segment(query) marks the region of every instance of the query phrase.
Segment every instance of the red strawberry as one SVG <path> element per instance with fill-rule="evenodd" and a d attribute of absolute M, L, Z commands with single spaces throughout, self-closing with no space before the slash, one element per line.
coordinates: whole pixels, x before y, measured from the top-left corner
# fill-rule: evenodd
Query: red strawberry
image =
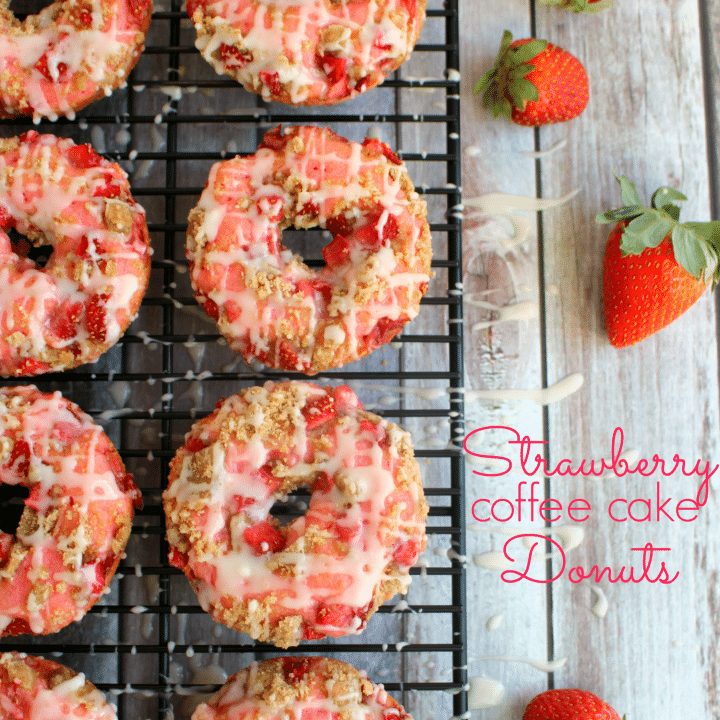
<path fill-rule="evenodd" d="M 47 53 L 44 53 L 36 63 L 34 67 L 48 80 L 52 82 L 58 81 L 60 82 L 64 81 L 67 70 L 67 64 L 60 62 L 57 65 L 57 78 L 54 78 L 50 72 Z"/>
<path fill-rule="evenodd" d="M 609 0 L 540 0 L 540 5 L 556 5 L 563 8 L 571 10 L 576 13 L 580 13 L 593 14 L 611 8 L 614 4 Z"/>
<path fill-rule="evenodd" d="M 276 98 L 282 94 L 282 87 L 279 80 L 279 76 L 277 72 L 273 73 L 270 73 L 266 71 L 260 71 L 258 75 L 262 83 L 269 89 L 272 96 Z"/>
<path fill-rule="evenodd" d="M 618 348 L 632 345 L 667 326 L 692 306 L 710 285 L 714 286 L 720 278 L 718 259 L 720 248 L 720 221 L 704 223 L 678 223 L 679 209 L 674 203 L 687 198 L 672 188 L 663 187 L 653 195 L 650 209 L 643 206 L 633 184 L 622 175 L 620 182 L 624 207 L 599 215 L 596 221 L 616 224 L 609 237 L 604 258 L 603 283 L 605 325 L 611 344 Z"/>
<path fill-rule="evenodd" d="M 187 566 L 187 556 L 175 549 L 171 549 L 168 556 L 169 562 L 172 566 L 182 570 Z"/>
<path fill-rule="evenodd" d="M 295 684 L 304 677 L 307 673 L 311 662 L 310 658 L 287 657 L 282 658 L 283 672 L 286 678 L 290 683 Z"/>
<path fill-rule="evenodd" d="M 152 12 L 152 0 L 129 0 L 130 8 L 131 12 L 137 20 L 143 19 Z"/>
<path fill-rule="evenodd" d="M 49 371 L 50 367 L 48 364 L 31 358 L 27 358 L 18 364 L 18 370 L 17 374 L 21 376 L 42 374 Z"/>
<path fill-rule="evenodd" d="M 407 319 L 392 319 L 383 317 L 379 319 L 372 331 L 366 337 L 366 341 L 371 348 L 375 348 L 388 343 L 398 334 L 400 333 L 407 322 Z"/>
<path fill-rule="evenodd" d="M 324 395 L 310 398 L 302 409 L 302 414 L 305 419 L 307 429 L 310 430 L 323 424 L 337 415 L 337 410 L 332 396 Z"/>
<path fill-rule="evenodd" d="M 595 695 L 587 691 L 572 689 L 547 690 L 533 698 L 527 707 L 523 716 L 523 720 L 583 720 L 620 720 L 619 716 L 615 710 Z"/>
<path fill-rule="evenodd" d="M 244 541 L 259 555 L 277 552 L 283 548 L 285 541 L 283 534 L 266 521 L 263 521 L 255 525 L 247 528 L 243 532 Z"/>
<path fill-rule="evenodd" d="M 98 166 L 102 164 L 103 158 L 95 152 L 95 151 L 89 144 L 73 146 L 67 150 L 66 155 L 75 167 L 79 169 L 86 169 Z"/>
<path fill-rule="evenodd" d="M 77 330 L 76 326 L 78 319 L 81 315 L 82 311 L 82 303 L 72 303 L 66 299 L 57 309 L 48 320 L 48 328 L 51 334 L 60 341 L 67 341 L 72 339 L 76 336 Z"/>
<path fill-rule="evenodd" d="M 221 44 L 219 49 L 222 62 L 226 65 L 235 68 L 241 68 L 247 65 L 253 58 L 252 53 L 246 50 L 222 43 Z"/>
<path fill-rule="evenodd" d="M 482 106 L 492 110 L 494 117 L 503 114 L 517 124 L 527 126 L 538 126 L 567 121 L 581 114 L 587 105 L 589 94 L 587 73 L 579 60 L 565 50 L 546 41 L 533 38 L 522 39 L 512 42 L 512 33 L 505 31 L 494 67 L 485 73 L 475 86 L 475 94 L 482 94 Z"/>
<path fill-rule="evenodd" d="M 346 59 L 327 54 L 315 56 L 317 63 L 322 70 L 327 76 L 330 82 L 334 84 L 346 78 L 345 69 Z"/>
<path fill-rule="evenodd" d="M 402 165 L 402 161 L 398 157 L 387 144 L 376 138 L 366 138 L 362 141 L 362 145 L 367 148 L 370 152 L 384 155 L 391 163 L 398 165 Z"/>
<path fill-rule="evenodd" d="M 29 468 L 30 457 L 31 453 L 29 445 L 26 440 L 17 439 L 14 444 L 8 462 L 8 466 L 11 467 L 15 466 L 15 468 L 17 475 L 22 477 L 26 476 Z"/>
<path fill-rule="evenodd" d="M 86 305 L 86 321 L 88 332 L 90 339 L 101 341 L 105 340 L 107 331 L 106 318 L 106 308 L 105 304 L 110 296 L 104 293 L 91 295 Z"/>

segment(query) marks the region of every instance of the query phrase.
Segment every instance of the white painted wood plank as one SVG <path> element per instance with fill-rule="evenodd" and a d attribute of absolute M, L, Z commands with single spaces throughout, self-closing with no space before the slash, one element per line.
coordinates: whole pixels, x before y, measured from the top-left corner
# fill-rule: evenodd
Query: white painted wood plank
<path fill-rule="evenodd" d="M 544 145 L 567 137 L 568 149 L 543 163 L 543 192 L 551 197 L 578 186 L 582 192 L 565 210 L 546 215 L 544 266 L 545 282 L 558 285 L 560 291 L 547 306 L 548 373 L 550 381 L 576 370 L 585 374 L 586 384 L 577 394 L 550 410 L 550 450 L 553 460 L 609 457 L 613 428 L 623 427 L 627 448 L 635 448 L 643 457 L 680 455 L 693 463 L 699 458 L 718 463 L 717 365 L 713 305 L 709 295 L 670 328 L 630 349 L 614 350 L 604 335 L 601 313 L 602 256 L 608 229 L 594 225 L 594 213 L 619 203 L 613 171 L 633 177 L 643 198 L 664 183 L 680 187 L 691 197 L 682 214 L 686 219 L 709 219 L 708 186 L 697 2 L 689 0 L 617 2 L 613 11 L 594 17 L 570 16 L 552 8 L 538 11 L 538 34 L 574 52 L 587 66 L 591 81 L 591 102 L 584 116 L 572 123 L 541 131 Z M 659 479 L 663 493 L 676 498 L 694 495 L 699 482 L 679 476 L 552 482 L 552 494 L 563 501 L 585 496 L 595 509 L 585 526 L 586 540 L 574 553 L 572 564 L 610 566 L 615 573 L 625 564 L 640 565 L 631 549 L 647 543 L 673 549 L 662 557 L 681 576 L 670 586 L 600 582 L 611 603 L 604 621 L 589 613 L 593 598 L 588 587 L 572 585 L 565 577 L 553 583 L 555 654 L 568 654 L 569 662 L 555 677 L 556 685 L 585 687 L 608 699 L 622 715 L 711 717 L 718 711 L 712 688 L 718 675 L 712 619 L 716 611 L 717 542 L 707 528 L 718 521 L 718 506 L 713 496 L 695 523 L 618 523 L 607 517 L 607 505 L 615 498 L 650 497 Z M 683 693 L 667 693 L 670 683 Z M 621 48 L 610 55 L 607 47 Z"/>
<path fill-rule="evenodd" d="M 520 153 L 534 150 L 532 133 L 495 119 L 480 106 L 480 98 L 473 95 L 473 84 L 493 63 L 504 29 L 510 29 L 519 38 L 529 34 L 530 20 L 527 3 L 514 0 L 500 4 L 463 2 L 461 19 L 461 73 L 463 168 L 463 199 L 496 192 L 535 196 L 534 161 Z M 468 566 L 469 647 L 470 675 L 500 681 L 506 688 L 506 700 L 501 706 L 482 711 L 481 718 L 518 718 L 527 700 L 547 687 L 547 675 L 521 663 L 483 659 L 504 656 L 545 660 L 547 656 L 545 589 L 541 586 L 503 583 L 498 571 L 481 568 L 471 561 Z M 498 317 L 466 302 L 465 346 L 466 387 L 467 391 L 536 388 L 541 386 L 540 330 L 538 319 L 500 324 L 473 332 L 473 324 Z M 514 251 L 505 251 L 496 239 L 508 233 L 495 218 L 467 219 L 464 225 L 464 296 L 466 300 L 486 300 L 499 306 L 522 301 L 539 302 L 537 247 L 534 228 L 530 239 Z M 512 403 L 499 400 L 491 401 L 467 400 L 468 430 L 493 425 L 506 425 L 537 438 L 542 438 L 542 415 L 540 407 L 530 402 Z M 522 478 L 515 473 L 493 480 L 473 474 L 480 466 L 467 463 L 467 492 L 468 512 L 476 499 L 513 497 Z M 501 551 L 507 537 L 479 531 L 481 525 L 468 514 L 468 557 L 477 558 L 482 552 Z M 508 433 L 487 434 L 482 452 L 500 454 Z M 485 624 L 492 616 L 503 616 L 498 629 L 488 631 Z M 510 522 L 506 525 L 530 527 L 531 523 Z M 487 524 L 497 527 L 502 524 L 492 521 Z M 534 227 L 535 217 L 528 217 Z"/>

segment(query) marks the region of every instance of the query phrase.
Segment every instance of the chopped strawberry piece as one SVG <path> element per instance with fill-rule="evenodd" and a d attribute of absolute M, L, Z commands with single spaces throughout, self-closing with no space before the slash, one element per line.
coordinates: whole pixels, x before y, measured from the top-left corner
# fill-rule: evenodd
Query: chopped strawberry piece
<path fill-rule="evenodd" d="M 145 16 L 151 12 L 152 0 L 129 0 L 130 9 L 132 14 L 138 19 L 144 18 Z M 192 14 L 189 7 L 190 3 L 188 3 L 188 11 L 192 17 Z"/>
<path fill-rule="evenodd" d="M 7 560 L 9 556 L 13 543 L 13 536 L 0 531 L 0 564 L 4 564 Z"/>
<path fill-rule="evenodd" d="M 184 569 L 187 565 L 188 560 L 186 554 L 182 553 L 175 549 L 171 549 L 168 555 L 169 564 L 179 569 Z"/>
<path fill-rule="evenodd" d="M 41 362 L 32 358 L 27 358 L 18 364 L 18 375 L 35 375 L 45 373 L 51 368 L 47 363 Z"/>
<path fill-rule="evenodd" d="M 280 347 L 280 350 L 278 354 L 278 363 L 281 369 L 292 370 L 297 370 L 300 364 L 298 355 L 294 350 L 287 342 L 283 342 Z"/>
<path fill-rule="evenodd" d="M 380 39 L 378 36 L 373 43 L 373 47 L 374 47 L 384 52 L 389 53 L 393 48 L 392 44 L 382 43 L 381 44 Z"/>
<path fill-rule="evenodd" d="M 421 548 L 420 543 L 416 540 L 410 540 L 399 545 L 393 554 L 393 558 L 398 564 L 410 567 L 417 561 Z"/>
<path fill-rule="evenodd" d="M 280 124 L 278 126 L 268 131 L 264 136 L 260 146 L 262 148 L 266 148 L 274 150 L 282 150 L 288 141 L 288 136 L 284 136 Z"/>
<path fill-rule="evenodd" d="M 86 306 L 86 323 L 89 337 L 94 340 L 101 341 L 105 340 L 107 331 L 106 316 L 107 309 L 105 305 L 110 295 L 103 293 L 96 293 L 90 296 Z"/>
<path fill-rule="evenodd" d="M 66 155 L 75 167 L 79 169 L 87 169 L 101 165 L 103 161 L 102 157 L 96 153 L 94 149 L 89 144 L 73 146 L 67 150 Z"/>
<path fill-rule="evenodd" d="M 221 43 L 219 49 L 222 62 L 228 67 L 241 68 L 245 66 L 254 58 L 250 51 L 233 46 Z"/>
<path fill-rule="evenodd" d="M 7 209 L 1 206 L 0 207 L 0 228 L 6 229 L 12 226 L 13 219 Z"/>
<path fill-rule="evenodd" d="M 99 186 L 94 190 L 93 195 L 94 197 L 117 198 L 122 194 L 122 188 L 118 185 L 114 183 L 114 178 L 110 177 L 105 177 L 104 181 L 104 185 Z"/>
<path fill-rule="evenodd" d="M 405 7 L 409 15 L 409 19 L 413 19 L 416 15 L 417 11 L 417 0 L 401 0 L 401 2 Z M 589 2 L 594 2 L 597 0 L 589 0 Z"/>
<path fill-rule="evenodd" d="M 80 23 L 89 28 L 92 24 L 92 14 L 86 10 L 80 11 L 79 17 Z"/>
<path fill-rule="evenodd" d="M 382 232 L 382 241 L 391 241 L 397 238 L 399 233 L 399 229 L 396 217 L 393 215 L 389 214 L 386 219 Z"/>
<path fill-rule="evenodd" d="M 365 138 L 362 143 L 370 152 L 384 155 L 391 163 L 401 166 L 402 162 L 386 143 L 383 142 L 376 138 Z M 359 85 L 362 80 L 357 84 Z"/>
<path fill-rule="evenodd" d="M 22 619 L 15 619 L 4 629 L 4 635 L 13 636 L 32 632 L 26 620 Z"/>
<path fill-rule="evenodd" d="M 339 235 L 346 236 L 351 232 L 352 228 L 350 222 L 346 216 L 342 215 L 329 217 L 326 222 L 326 229 L 334 235 Z"/>
<path fill-rule="evenodd" d="M 332 396 L 322 395 L 321 396 L 313 397 L 307 401 L 301 412 L 306 422 L 306 426 L 307 430 L 312 430 L 320 425 L 324 424 L 337 415 L 337 410 Z"/>
<path fill-rule="evenodd" d="M 356 86 L 356 90 L 360 93 L 365 92 L 370 84 L 370 76 L 364 76 L 357 81 Z"/>
<path fill-rule="evenodd" d="M 201 0 L 187 0 L 186 5 L 186 9 L 188 14 L 192 19 L 193 13 L 194 15 L 195 10 L 203 4 Z"/>
<path fill-rule="evenodd" d="M 198 438 L 191 437 L 187 440 L 185 444 L 185 448 L 188 452 L 193 453 L 197 452 L 208 446 Z"/>
<path fill-rule="evenodd" d="M 255 503 L 255 499 L 249 498 L 238 494 L 232 496 L 231 511 L 233 515 L 240 513 L 243 509 Z"/>
<path fill-rule="evenodd" d="M 18 439 L 15 442 L 8 461 L 8 465 L 11 467 L 15 466 L 16 473 L 20 476 L 26 476 L 29 468 L 29 462 L 31 453 L 29 445 L 26 440 Z"/>
<path fill-rule="evenodd" d="M 91 591 L 92 595 L 99 595 L 108 584 L 110 572 L 115 562 L 115 556 L 111 554 L 95 564 L 95 569 L 96 577 L 92 584 Z"/>
<path fill-rule="evenodd" d="M 298 281 L 297 286 L 298 291 L 303 293 L 307 297 L 314 297 L 316 293 L 320 294 L 322 297 L 325 305 L 329 304 L 332 298 L 332 285 L 326 281 L 316 278 L 309 280 L 303 279 Z"/>
<path fill-rule="evenodd" d="M 268 553 L 274 553 L 279 551 L 284 547 L 285 541 L 283 534 L 266 521 L 263 521 L 255 525 L 247 528 L 243 532 L 244 539 L 257 555 L 262 555 Z"/>
<path fill-rule="evenodd" d="M 373 348 L 378 347 L 387 343 L 400 333 L 406 323 L 406 320 L 400 319 L 395 320 L 387 318 L 380 318 L 376 325 L 366 338 L 368 345 Z"/>
<path fill-rule="evenodd" d="M 332 84 L 334 84 L 346 78 L 345 68 L 346 64 L 346 59 L 327 54 L 316 56 L 317 63 L 326 75 Z"/>
<path fill-rule="evenodd" d="M 55 83 L 56 79 L 51 74 L 48 63 L 47 52 L 37 61 L 34 67 L 48 80 Z M 67 72 L 67 64 L 60 62 L 57 65 L 57 81 L 61 82 L 65 80 L 65 76 Z"/>
<path fill-rule="evenodd" d="M 342 266 L 350 260 L 350 246 L 346 238 L 341 235 L 335 235 L 332 241 L 322 249 L 323 256 L 328 267 L 333 268 Z"/>
<path fill-rule="evenodd" d="M 131 473 L 122 473 L 121 475 L 116 475 L 118 487 L 120 491 L 131 499 L 135 508 L 137 509 L 141 509 L 143 505 L 142 496 L 140 490 L 136 485 L 133 477 Z"/>
<path fill-rule="evenodd" d="M 283 661 L 283 672 L 288 682 L 295 683 L 299 681 L 307 674 L 310 663 L 310 658 L 287 657 L 282 659 Z"/>
<path fill-rule="evenodd" d="M 321 607 L 318 611 L 316 617 L 316 624 L 323 626 L 331 626 L 339 629 L 348 627 L 352 621 L 355 615 L 354 610 L 346 605 L 327 605 Z"/>
<path fill-rule="evenodd" d="M 257 474 L 259 475 L 263 482 L 270 492 L 274 491 L 280 483 L 280 479 L 275 476 L 272 471 L 273 467 L 269 461 L 258 469 Z"/>
<path fill-rule="evenodd" d="M 82 313 L 83 307 L 82 303 L 72 303 L 67 300 L 62 303 L 50 317 L 48 323 L 48 329 L 52 336 L 61 341 L 68 341 L 76 337 L 77 331 L 77 324 Z"/>
<path fill-rule="evenodd" d="M 306 201 L 298 211 L 297 214 L 299 216 L 306 216 L 317 217 L 320 213 L 320 208 L 314 201 L 310 200 L 311 201 Z"/>
<path fill-rule="evenodd" d="M 279 196 L 276 195 L 272 196 L 268 196 L 258 199 L 256 203 L 257 210 L 260 215 L 266 216 L 272 222 L 279 222 L 283 216 L 283 198 Z"/>
<path fill-rule="evenodd" d="M 209 317 L 217 322 L 219 318 L 219 309 L 216 303 L 209 299 L 205 299 L 205 301 L 203 304 L 203 308 Z"/>
<path fill-rule="evenodd" d="M 312 492 L 327 493 L 331 491 L 334 485 L 329 475 L 324 470 L 316 472 L 314 481 L 312 485 Z"/>
<path fill-rule="evenodd" d="M 279 76 L 277 72 L 273 73 L 270 73 L 266 71 L 262 71 L 258 73 L 258 75 L 261 81 L 270 91 L 273 96 L 277 97 L 282 94 L 282 87 L 279 80 Z"/>

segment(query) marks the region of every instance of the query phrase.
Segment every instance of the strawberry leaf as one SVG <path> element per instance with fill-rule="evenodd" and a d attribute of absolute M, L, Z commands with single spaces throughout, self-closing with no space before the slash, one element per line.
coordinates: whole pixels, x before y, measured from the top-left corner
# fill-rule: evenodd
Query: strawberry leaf
<path fill-rule="evenodd" d="M 538 89 L 533 83 L 523 78 L 519 78 L 512 83 L 508 90 L 512 104 L 519 108 L 524 108 L 527 101 L 537 101 L 539 97 Z"/>
<path fill-rule="evenodd" d="M 671 237 L 675 259 L 686 271 L 698 280 L 702 277 L 707 266 L 707 260 L 706 255 L 703 249 L 704 242 L 698 235 L 686 226 L 681 225 L 677 225 L 673 228 Z"/>
<path fill-rule="evenodd" d="M 488 86 L 490 82 L 493 77 L 495 71 L 494 67 L 483 74 L 483 75 L 477 82 L 474 88 L 474 93 L 479 94 L 483 92 Z"/>
<path fill-rule="evenodd" d="M 655 192 L 651 201 L 651 206 L 668 214 L 676 223 L 679 219 L 680 209 L 675 203 L 687 200 L 687 197 L 677 190 L 669 187 L 662 187 Z"/>
<path fill-rule="evenodd" d="M 669 219 L 663 217 L 655 210 L 650 210 L 632 220 L 625 229 L 621 241 L 621 251 L 625 254 L 640 254 L 644 249 L 657 247 L 673 229 L 673 222 Z"/>
<path fill-rule="evenodd" d="M 623 175 L 616 178 L 620 184 L 622 200 L 625 206 L 643 206 L 634 184 L 627 177 Z"/>
<path fill-rule="evenodd" d="M 595 219 L 597 223 L 603 224 L 610 223 L 615 223 L 637 217 L 644 213 L 646 209 L 640 205 L 633 205 L 635 206 L 625 207 L 597 214 Z"/>
<path fill-rule="evenodd" d="M 522 45 L 517 47 L 512 50 L 511 60 L 513 65 L 519 65 L 527 63 L 547 48 L 547 40 L 534 39 Z"/>

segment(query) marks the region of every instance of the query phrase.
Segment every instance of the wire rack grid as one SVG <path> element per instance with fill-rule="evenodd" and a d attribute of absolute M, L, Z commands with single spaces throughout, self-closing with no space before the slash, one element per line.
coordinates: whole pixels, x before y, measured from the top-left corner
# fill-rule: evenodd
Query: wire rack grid
<path fill-rule="evenodd" d="M 326 654 L 348 661 L 382 684 L 419 720 L 467 716 L 467 686 L 463 464 L 457 440 L 463 436 L 462 293 L 458 15 L 457 0 L 430 0 L 424 29 L 412 57 L 380 87 L 333 108 L 297 108 L 268 104 L 212 70 L 194 49 L 194 31 L 179 0 L 157 1 L 145 51 L 125 88 L 84 110 L 74 121 L 42 122 L 38 129 L 89 143 L 128 170 L 134 196 L 146 209 L 154 252 L 150 286 L 138 316 L 120 342 L 93 365 L 32 380 L 43 390 L 58 390 L 103 424 L 142 491 L 145 505 L 137 514 L 127 552 L 107 594 L 83 620 L 50 637 L 3 639 L 3 647 L 47 656 L 83 672 L 114 699 L 120 719 L 189 717 L 196 704 L 251 660 L 278 654 Z M 281 123 L 323 124 L 353 140 L 372 134 L 386 141 L 401 155 L 419 192 L 427 199 L 433 242 L 435 275 L 419 315 L 396 342 L 347 367 L 318 375 L 315 381 L 350 384 L 366 406 L 412 432 L 430 507 L 428 549 L 415 569 L 408 598 L 384 606 L 360 636 L 302 645 L 284 653 L 214 623 L 201 609 L 183 574 L 167 565 L 161 495 L 167 479 L 168 463 L 195 418 L 209 413 L 217 400 L 248 386 L 291 375 L 247 365 L 231 351 L 193 299 L 183 250 L 187 216 L 200 194 L 213 161 L 254 152 L 265 130 Z M 286 231 L 282 240 L 312 266 L 321 264 L 322 233 Z M 5 137 L 28 130 L 30 123 L 2 121 Z M 282 510 L 287 514 L 302 512 L 302 492 Z"/>

